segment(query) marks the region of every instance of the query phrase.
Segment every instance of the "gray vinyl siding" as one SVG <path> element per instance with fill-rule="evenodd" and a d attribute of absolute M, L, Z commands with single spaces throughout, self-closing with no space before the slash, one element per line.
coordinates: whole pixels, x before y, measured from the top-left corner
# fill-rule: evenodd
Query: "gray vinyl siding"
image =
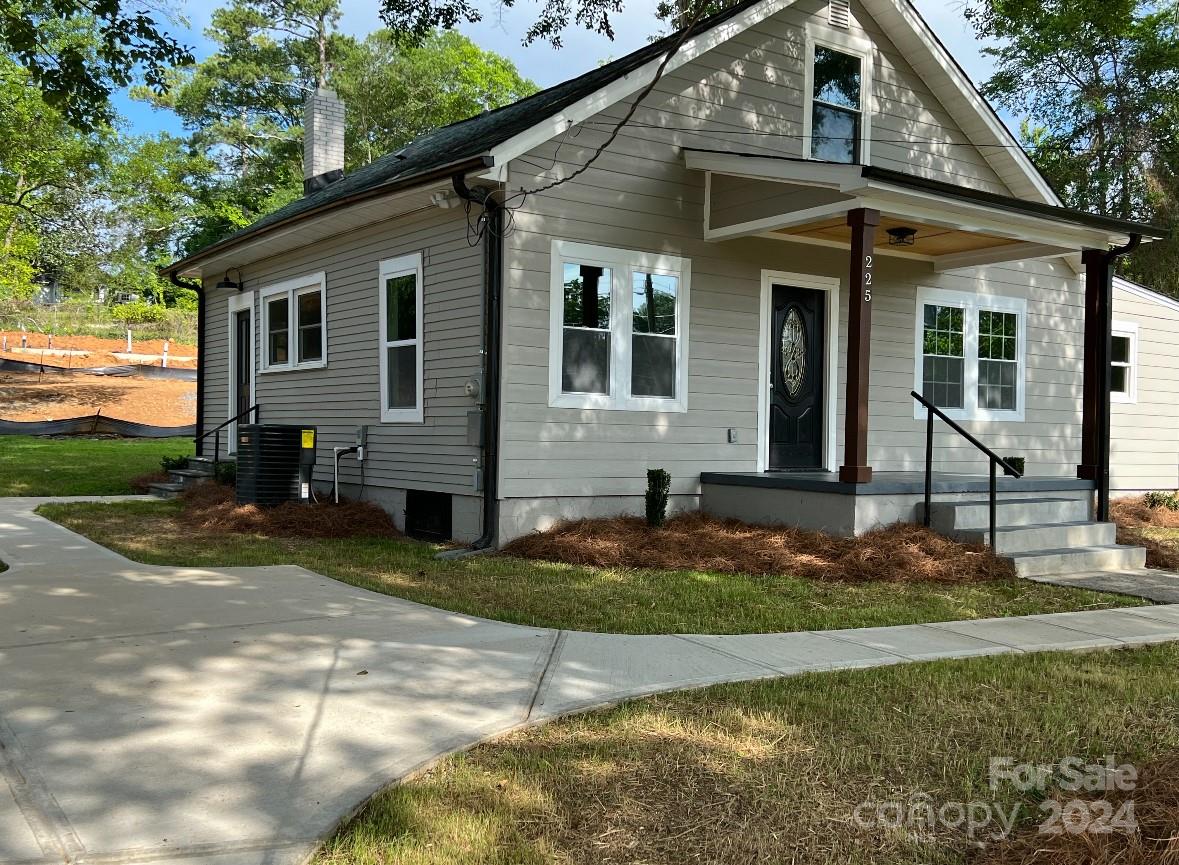
<path fill-rule="evenodd" d="M 204 431 L 209 432 L 228 418 L 229 370 L 229 294 L 211 289 L 216 279 L 205 279 L 205 319 L 203 371 L 203 404 L 200 408 Z M 205 440 L 203 452 L 209 455 L 213 454 L 213 436 Z M 227 434 L 223 431 L 219 434 L 221 453 L 225 452 Z"/>
<path fill-rule="evenodd" d="M 1113 402 L 1111 413 L 1111 486 L 1115 491 L 1126 492 L 1179 488 L 1179 378 L 1176 374 L 1176 348 L 1179 343 L 1179 311 L 1164 301 L 1147 299 L 1120 288 L 1115 288 L 1113 314 L 1114 321 L 1136 324 L 1138 328 L 1137 363 L 1137 401 L 1132 403 Z"/>
<path fill-rule="evenodd" d="M 369 425 L 365 483 L 370 487 L 410 488 L 474 495 L 473 471 L 480 451 L 467 443 L 467 412 L 478 408 L 464 390 L 466 382 L 481 371 L 482 246 L 469 246 L 463 211 L 432 208 L 314 243 L 298 251 L 243 267 L 245 290 L 255 290 L 255 392 L 263 422 L 309 424 L 320 430 L 315 479 L 331 484 L 333 446 L 354 444 L 356 425 Z M 381 260 L 419 252 L 423 254 L 424 424 L 380 422 L 378 267 Z M 319 369 L 264 372 L 262 366 L 261 310 L 257 292 L 266 286 L 324 270 L 328 365 Z M 224 419 L 228 389 L 226 300 L 215 295 L 210 303 L 205 423 L 214 425 Z M 346 458 L 341 464 L 342 482 L 355 485 L 360 479 L 356 462 Z"/>
<path fill-rule="evenodd" d="M 683 169 L 681 146 L 801 156 L 803 24 L 807 14 L 824 20 L 826 3 L 804 0 L 683 67 L 661 82 L 614 144 L 580 178 L 524 200 L 506 242 L 505 358 L 501 492 L 504 497 L 641 495 L 647 468 L 662 467 L 672 473 L 672 494 L 697 494 L 701 471 L 752 471 L 756 468 L 759 301 L 762 269 L 836 277 L 841 279 L 837 384 L 837 462 L 842 462 L 848 251 L 760 238 L 715 242 L 703 241 L 704 176 Z M 1079 457 L 1083 296 L 1076 275 L 1064 262 L 1021 262 L 1008 266 L 936 275 L 928 263 L 879 257 L 874 301 L 869 458 L 878 471 L 915 469 L 923 459 L 923 423 L 913 417 L 915 307 L 918 285 L 1028 298 L 1027 410 L 1024 422 L 973 422 L 967 427 L 1007 455 L 1023 455 L 1036 475 L 1072 476 Z M 548 405 L 550 257 L 553 239 L 682 256 L 692 261 L 687 413 L 671 413 L 552 408 Z M 893 139 L 912 134 L 965 144 L 965 138 L 892 47 L 869 23 L 868 34 L 882 51 L 873 80 L 882 112 L 872 117 L 873 136 Z M 509 189 L 533 188 L 551 180 L 553 165 L 567 173 L 587 160 L 627 106 L 617 105 L 555 142 L 549 142 L 510 164 Z M 872 162 L 1003 193 L 1005 186 L 976 150 L 962 145 L 912 153 L 897 144 L 872 144 Z M 982 472 L 986 466 L 971 449 L 941 432 L 937 436 L 940 470 Z M 749 129 L 780 132 L 780 137 L 748 134 Z M 852 7 L 860 22 L 867 20 L 859 4 Z M 729 429 L 737 430 L 737 444 L 728 443 Z"/>

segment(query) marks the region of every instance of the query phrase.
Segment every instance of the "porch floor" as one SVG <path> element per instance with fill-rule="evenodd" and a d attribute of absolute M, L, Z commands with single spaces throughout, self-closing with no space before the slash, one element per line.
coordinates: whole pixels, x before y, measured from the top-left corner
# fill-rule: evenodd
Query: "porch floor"
<path fill-rule="evenodd" d="M 820 471 L 804 472 L 709 472 L 701 474 L 701 483 L 732 486 L 741 486 L 850 495 L 881 495 L 920 494 L 924 492 L 925 478 L 924 472 L 877 472 L 869 484 L 854 484 L 841 482 L 836 473 Z M 1013 478 L 1000 475 L 997 481 L 997 491 L 1026 493 L 1094 490 L 1096 485 L 1092 481 L 1063 477 L 1035 477 Z M 933 493 L 938 494 L 989 492 L 989 476 L 939 472 L 935 472 L 933 478 Z"/>

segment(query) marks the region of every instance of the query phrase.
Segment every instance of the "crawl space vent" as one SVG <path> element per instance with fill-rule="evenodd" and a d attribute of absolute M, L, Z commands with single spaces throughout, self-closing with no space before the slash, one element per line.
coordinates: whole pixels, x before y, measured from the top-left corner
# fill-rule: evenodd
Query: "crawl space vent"
<path fill-rule="evenodd" d="M 850 25 L 850 0 L 829 0 L 829 23 L 833 26 L 839 27 L 845 29 L 849 29 Z"/>

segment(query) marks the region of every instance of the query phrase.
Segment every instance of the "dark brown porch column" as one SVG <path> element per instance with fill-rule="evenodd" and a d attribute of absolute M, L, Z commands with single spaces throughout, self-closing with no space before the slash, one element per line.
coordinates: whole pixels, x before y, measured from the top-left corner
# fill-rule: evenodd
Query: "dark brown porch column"
<path fill-rule="evenodd" d="M 869 412 L 869 387 L 872 292 L 874 288 L 874 245 L 876 230 L 880 220 L 879 211 L 859 207 L 848 212 L 847 219 L 851 233 L 845 422 L 845 457 L 839 471 L 840 482 L 862 484 L 872 481 L 872 469 L 867 463 L 867 443 Z"/>
<path fill-rule="evenodd" d="M 1087 249 L 1081 253 L 1086 275 L 1084 333 L 1083 380 L 1082 455 L 1077 471 L 1078 478 L 1097 481 L 1099 474 L 1099 438 L 1098 427 L 1100 383 L 1101 379 L 1099 357 L 1101 350 L 1103 323 L 1106 317 L 1103 312 L 1104 299 L 1108 291 L 1107 282 L 1112 280 L 1110 264 L 1105 250 Z"/>

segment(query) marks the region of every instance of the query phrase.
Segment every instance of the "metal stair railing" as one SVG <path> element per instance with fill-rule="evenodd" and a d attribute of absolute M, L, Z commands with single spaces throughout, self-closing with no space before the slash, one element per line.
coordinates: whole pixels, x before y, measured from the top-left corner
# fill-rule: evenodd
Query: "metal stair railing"
<path fill-rule="evenodd" d="M 924 525 L 930 528 L 933 482 L 934 416 L 945 422 L 948 426 L 989 458 L 989 532 L 991 549 L 996 550 L 997 530 L 997 468 L 1002 467 L 1006 475 L 1021 479 L 1023 473 L 1017 470 L 949 417 L 940 409 L 918 392 L 912 391 L 911 396 L 927 410 L 925 468 L 925 486 Z"/>

